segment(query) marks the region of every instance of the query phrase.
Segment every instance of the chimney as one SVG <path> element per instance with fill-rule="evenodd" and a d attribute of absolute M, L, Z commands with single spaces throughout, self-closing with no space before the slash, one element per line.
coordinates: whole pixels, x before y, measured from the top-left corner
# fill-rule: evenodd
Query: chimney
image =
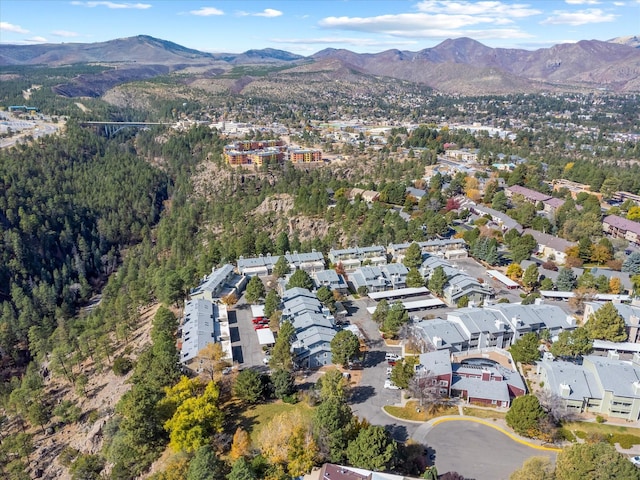
<path fill-rule="evenodd" d="M 620 357 L 619 353 L 615 350 L 609 350 L 607 355 L 609 359 L 618 360 L 620 359 Z"/>
<path fill-rule="evenodd" d="M 442 347 L 443 344 L 442 339 L 441 337 L 435 336 L 433 338 L 433 342 L 434 346 L 438 349 Z"/>
<path fill-rule="evenodd" d="M 571 393 L 571 387 L 567 384 L 562 382 L 559 386 L 559 395 L 563 398 L 568 398 Z"/>
<path fill-rule="evenodd" d="M 488 370 L 483 368 L 482 371 L 482 381 L 490 381 L 491 379 L 491 372 Z"/>
<path fill-rule="evenodd" d="M 635 365 L 640 365 L 640 352 L 635 352 L 633 355 L 632 359 L 632 363 L 637 364 Z"/>
<path fill-rule="evenodd" d="M 635 395 L 640 395 L 640 383 L 639 381 L 635 381 L 634 383 L 633 381 L 633 390 Z"/>

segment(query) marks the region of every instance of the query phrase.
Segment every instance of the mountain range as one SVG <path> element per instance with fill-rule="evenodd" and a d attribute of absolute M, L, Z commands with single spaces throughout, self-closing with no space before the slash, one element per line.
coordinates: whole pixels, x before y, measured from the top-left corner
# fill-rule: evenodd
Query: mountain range
<path fill-rule="evenodd" d="M 190 49 L 172 42 L 144 35 L 85 45 L 81 43 L 24 45 L 0 45 L 0 67 L 24 65 L 39 65 L 54 66 L 84 63 L 103 63 L 116 64 L 118 69 L 109 73 L 83 77 L 85 89 L 61 88 L 59 93 L 71 96 L 78 94 L 97 96 L 110 87 L 128 81 L 144 79 L 193 66 L 212 67 L 224 72 L 241 65 L 271 65 L 279 67 L 272 75 L 311 62 L 326 64 L 327 68 L 344 69 L 360 74 L 393 78 L 423 84 L 445 93 L 474 94 L 496 94 L 550 91 L 586 91 L 605 90 L 617 92 L 640 92 L 640 52 L 638 36 L 620 37 L 609 41 L 587 40 L 534 50 L 492 48 L 469 38 L 448 39 L 434 47 L 414 52 L 402 50 L 389 50 L 373 54 L 360 54 L 348 50 L 326 49 L 306 57 L 275 49 L 252 50 L 239 54 L 211 53 Z M 95 81 L 98 86 L 91 89 L 90 81 Z"/>

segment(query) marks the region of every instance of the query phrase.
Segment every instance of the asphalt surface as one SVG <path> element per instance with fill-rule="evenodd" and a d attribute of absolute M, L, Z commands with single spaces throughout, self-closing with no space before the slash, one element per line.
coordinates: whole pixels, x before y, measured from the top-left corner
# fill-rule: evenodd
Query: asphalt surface
<path fill-rule="evenodd" d="M 440 474 L 454 470 L 468 479 L 479 480 L 508 480 L 511 473 L 522 466 L 525 460 L 533 456 L 545 456 L 555 462 L 556 453 L 532 448 L 516 442 L 504 434 L 490 427 L 477 423 L 461 421 L 453 421 L 439 424 L 430 428 L 421 427 L 414 433 L 414 440 L 428 445 L 428 452 L 432 457 Z"/>
<path fill-rule="evenodd" d="M 250 305 L 246 304 L 243 296 L 233 308 L 229 310 L 229 322 L 234 362 L 237 362 L 241 368 L 255 367 L 266 372 L 267 368 L 263 363 L 263 359 L 265 355 L 260 344 L 259 344 L 257 335 L 253 327 Z"/>

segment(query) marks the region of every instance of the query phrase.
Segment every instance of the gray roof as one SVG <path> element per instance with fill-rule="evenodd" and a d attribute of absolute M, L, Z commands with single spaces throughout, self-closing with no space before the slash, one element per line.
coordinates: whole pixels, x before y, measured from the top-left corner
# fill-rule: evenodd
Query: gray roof
<path fill-rule="evenodd" d="M 617 311 L 624 320 L 627 327 L 638 326 L 638 322 L 632 322 L 631 319 L 632 316 L 638 317 L 640 320 L 640 306 L 636 306 L 622 303 L 613 303 L 613 305 Z M 599 302 L 587 302 L 584 304 L 592 307 L 594 312 L 600 309 L 605 303 Z"/>
<path fill-rule="evenodd" d="M 615 396 L 619 396 L 633 398 L 640 398 L 640 394 L 636 393 L 634 387 L 634 382 L 640 382 L 640 368 L 628 361 L 618 360 L 597 356 L 587 356 L 583 358 L 583 366 L 587 369 L 593 368 L 597 379 L 604 390 L 612 392 Z"/>
<path fill-rule="evenodd" d="M 385 256 L 385 248 L 381 246 L 372 245 L 367 247 L 354 247 L 343 249 L 330 249 L 329 255 L 331 258 L 338 259 L 345 256 L 351 256 L 356 258 L 370 256 L 373 254 L 378 254 L 381 256 Z"/>
<path fill-rule="evenodd" d="M 547 387 L 554 393 L 562 397 L 561 392 L 560 385 L 563 384 L 570 387 L 568 396 L 562 396 L 572 400 L 581 401 L 587 398 L 603 398 L 594 375 L 590 372 L 586 370 L 580 365 L 564 361 L 551 361 L 545 360 L 537 364 L 546 371 L 547 377 Z"/>
<path fill-rule="evenodd" d="M 238 270 L 242 272 L 247 268 L 265 267 L 272 269 L 279 259 L 281 255 L 274 255 L 268 254 L 265 256 L 261 256 L 248 258 L 240 257 L 237 261 Z M 289 265 L 298 266 L 308 263 L 319 262 L 324 263 L 324 258 L 321 252 L 312 251 L 307 253 L 300 253 L 296 252 L 292 253 L 287 253 L 284 255 Z"/>
<path fill-rule="evenodd" d="M 470 335 L 482 333 L 487 333 L 491 334 L 503 332 L 508 329 L 508 324 L 501 315 L 496 312 L 483 308 L 462 308 L 454 311 L 448 314 L 447 319 L 457 321 L 461 324 L 463 329 L 467 331 Z"/>
<path fill-rule="evenodd" d="M 427 340 L 435 346 L 434 337 L 440 338 L 442 342 L 441 348 L 450 348 L 454 346 L 458 347 L 462 344 L 468 341 L 466 336 L 456 324 L 443 319 L 435 319 L 431 320 L 423 320 L 417 323 L 417 331 Z"/>
<path fill-rule="evenodd" d="M 223 286 L 224 286 L 229 275 L 233 274 L 233 266 L 230 264 L 226 264 L 217 269 L 213 269 L 211 274 L 204 279 L 199 286 L 192 290 L 191 295 L 196 295 L 204 291 L 213 292 L 218 291 Z"/>
<path fill-rule="evenodd" d="M 636 233 L 638 235 L 640 235 L 640 223 L 624 218 L 614 215 L 609 215 L 603 218 L 603 222 L 608 224 L 619 229 Z"/>
<path fill-rule="evenodd" d="M 333 325 L 329 319 L 320 313 L 314 312 L 306 312 L 296 316 L 293 321 L 293 325 L 296 331 L 296 332 L 300 332 L 308 328 L 316 326 L 321 327 L 325 327 L 333 329 Z"/>
<path fill-rule="evenodd" d="M 316 287 L 319 288 L 324 285 L 334 289 L 337 288 L 346 288 L 346 283 L 343 277 L 336 272 L 336 271 L 331 269 L 314 272 L 313 276 L 315 280 Z"/>
<path fill-rule="evenodd" d="M 601 268 L 594 267 L 589 272 L 596 277 L 603 275 L 609 279 L 617 278 L 621 281 L 621 285 L 625 288 L 624 289 L 629 291 L 633 289 L 633 284 L 630 278 L 631 274 L 627 272 L 622 272 Z"/>
<path fill-rule="evenodd" d="M 470 377 L 460 377 L 454 376 L 454 377 L 451 387 L 452 390 L 465 390 L 467 393 L 467 397 L 486 399 L 489 400 L 504 401 L 508 402 L 510 399 L 507 382 L 497 381 L 483 381 L 482 379 Z"/>
<path fill-rule="evenodd" d="M 546 328 L 550 330 L 575 328 L 575 324 L 571 321 L 571 317 L 563 310 L 559 307 L 554 305 L 541 304 L 537 305 L 501 304 L 496 304 L 485 308 L 501 312 L 506 321 L 513 325 L 515 319 L 519 320 L 527 327 L 533 329 Z"/>
<path fill-rule="evenodd" d="M 531 229 L 525 229 L 523 234 L 529 234 L 533 236 L 533 237 L 539 245 L 548 247 L 560 252 L 564 253 L 566 249 L 578 244 L 575 242 L 570 242 L 561 238 Z"/>
<path fill-rule="evenodd" d="M 437 376 L 451 374 L 452 372 L 452 366 L 450 356 L 450 352 L 447 350 L 439 350 L 431 352 L 424 353 L 419 356 L 420 371 L 426 371 L 433 375 Z"/>
<path fill-rule="evenodd" d="M 286 302 L 295 298 L 299 296 L 306 297 L 314 299 L 318 299 L 312 292 L 307 289 L 299 287 L 295 287 L 284 291 L 282 298 L 283 302 Z"/>
<path fill-rule="evenodd" d="M 194 358 L 206 345 L 213 342 L 220 334 L 219 324 L 213 319 L 218 317 L 214 304 L 211 301 L 203 299 L 195 299 L 189 301 L 185 304 L 182 331 L 181 362 L 187 362 Z"/>
<path fill-rule="evenodd" d="M 427 194 L 425 190 L 413 188 L 414 187 L 407 187 L 406 192 L 414 197 L 419 200 Z"/>
<path fill-rule="evenodd" d="M 509 186 L 505 190 L 513 194 L 519 194 L 524 196 L 528 200 L 537 202 L 549 199 L 551 195 L 541 193 L 531 189 L 517 185 Z"/>
<path fill-rule="evenodd" d="M 501 221 L 503 225 L 509 229 L 515 229 L 521 232 L 523 229 L 522 225 L 504 213 L 485 206 L 479 205 L 475 205 L 470 208 L 475 211 L 481 214 L 489 214 L 493 218 L 497 218 Z"/>

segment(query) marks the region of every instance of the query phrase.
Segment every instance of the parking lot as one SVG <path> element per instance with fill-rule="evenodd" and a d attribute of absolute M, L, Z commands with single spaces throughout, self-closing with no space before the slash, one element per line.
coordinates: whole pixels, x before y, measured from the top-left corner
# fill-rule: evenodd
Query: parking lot
<path fill-rule="evenodd" d="M 265 354 L 260 344 L 252 321 L 252 317 L 250 305 L 245 302 L 244 297 L 241 297 L 237 304 L 229 312 L 229 320 L 234 363 L 238 364 L 240 368 L 254 367 L 266 371 L 268 367 L 264 365 L 263 360 Z"/>

